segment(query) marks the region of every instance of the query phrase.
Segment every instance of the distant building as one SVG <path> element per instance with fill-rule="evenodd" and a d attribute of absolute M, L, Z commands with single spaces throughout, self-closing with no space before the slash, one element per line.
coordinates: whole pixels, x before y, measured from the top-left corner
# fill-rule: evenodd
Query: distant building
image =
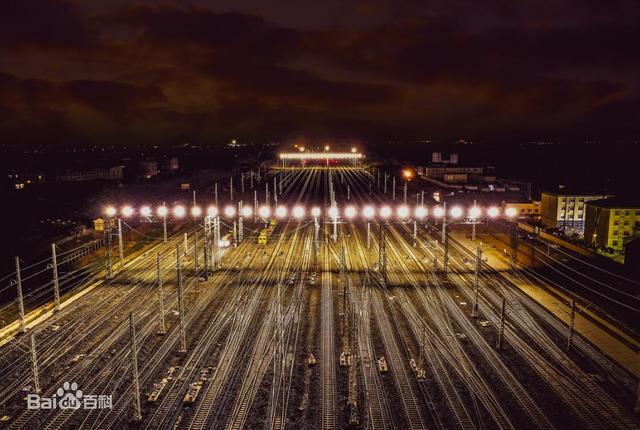
<path fill-rule="evenodd" d="M 55 180 L 58 182 L 81 182 L 97 180 L 122 180 L 125 166 L 119 165 L 108 168 L 99 168 L 87 170 L 67 170 L 57 175 Z"/>
<path fill-rule="evenodd" d="M 557 192 L 546 191 L 542 191 L 541 206 L 540 210 L 542 223 L 549 227 L 556 228 L 560 228 L 566 233 L 575 233 L 581 236 L 584 230 L 585 212 L 585 203 L 589 201 L 604 199 L 612 196 L 601 193 L 592 193 L 580 192 L 560 187 Z"/>
<path fill-rule="evenodd" d="M 139 162 L 139 169 L 142 174 L 143 178 L 150 178 L 156 176 L 158 173 L 158 164 L 156 159 L 150 158 L 146 158 Z"/>
<path fill-rule="evenodd" d="M 517 211 L 517 217 L 521 219 L 531 219 L 535 220 L 540 218 L 540 212 L 541 202 L 532 200 L 518 200 L 514 201 L 503 201 L 503 205 L 505 209 L 512 208 Z"/>
<path fill-rule="evenodd" d="M 621 198 L 614 197 L 609 199 L 591 201 L 586 204 L 585 226 L 584 233 L 585 240 L 591 243 L 596 247 L 610 248 L 619 251 L 623 251 L 626 244 L 635 238 L 640 235 L 640 200 L 633 201 Z"/>
<path fill-rule="evenodd" d="M 178 172 L 179 168 L 179 161 L 177 157 L 172 157 L 170 158 L 165 158 L 161 160 L 160 165 L 160 172 L 166 174 L 172 174 Z"/>
<path fill-rule="evenodd" d="M 453 166 L 426 166 L 422 167 L 416 167 L 418 174 L 432 178 L 437 179 L 444 179 L 445 174 L 458 174 L 479 175 L 483 175 L 484 171 L 484 167 L 475 167 Z"/>
<path fill-rule="evenodd" d="M 443 177 L 444 182 L 447 183 L 466 184 L 468 181 L 468 174 L 466 173 L 445 173 Z"/>

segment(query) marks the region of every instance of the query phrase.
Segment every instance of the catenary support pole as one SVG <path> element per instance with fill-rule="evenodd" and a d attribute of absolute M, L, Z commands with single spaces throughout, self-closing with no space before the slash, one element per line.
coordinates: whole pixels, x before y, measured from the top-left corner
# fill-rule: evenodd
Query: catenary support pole
<path fill-rule="evenodd" d="M 142 417 L 141 413 L 140 392 L 140 387 L 137 358 L 137 346 L 134 313 L 131 311 L 129 315 L 130 319 L 131 354 L 132 366 L 132 376 L 134 412 L 133 421 L 141 421 Z"/>
<path fill-rule="evenodd" d="M 61 308 L 60 301 L 59 284 L 58 269 L 57 260 L 56 247 L 55 243 L 51 243 L 52 257 L 52 261 L 53 283 L 54 294 L 55 306 L 55 311 L 60 311 L 60 306 Z"/>
<path fill-rule="evenodd" d="M 158 289 L 159 301 L 159 327 L 158 334 L 163 335 L 166 333 L 165 320 L 164 297 L 163 296 L 163 286 L 161 268 L 161 255 L 158 251 L 156 258 L 156 273 Z"/>
<path fill-rule="evenodd" d="M 15 257 L 16 279 L 17 294 L 19 311 L 20 322 L 20 326 L 19 331 L 24 334 L 26 331 L 25 314 L 23 297 L 22 284 L 20 264 L 20 261 L 18 256 Z"/>
<path fill-rule="evenodd" d="M 30 339 L 30 351 L 32 368 L 33 390 L 36 394 L 40 393 L 41 389 L 40 390 L 39 373 L 37 359 L 35 339 L 34 334 L 31 334 Z"/>

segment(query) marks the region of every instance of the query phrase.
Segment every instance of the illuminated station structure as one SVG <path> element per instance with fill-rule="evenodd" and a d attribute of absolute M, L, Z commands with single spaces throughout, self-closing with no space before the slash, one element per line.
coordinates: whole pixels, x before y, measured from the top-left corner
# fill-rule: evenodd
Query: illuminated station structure
<path fill-rule="evenodd" d="M 331 164 L 347 162 L 354 166 L 359 166 L 359 163 L 366 157 L 353 146 L 350 151 L 331 151 L 330 146 L 325 146 L 324 151 L 318 152 L 308 151 L 304 146 L 298 146 L 298 152 L 284 152 L 277 155 L 282 163 L 283 168 L 289 167 L 297 165 L 305 166 L 310 164 L 330 166 Z"/>

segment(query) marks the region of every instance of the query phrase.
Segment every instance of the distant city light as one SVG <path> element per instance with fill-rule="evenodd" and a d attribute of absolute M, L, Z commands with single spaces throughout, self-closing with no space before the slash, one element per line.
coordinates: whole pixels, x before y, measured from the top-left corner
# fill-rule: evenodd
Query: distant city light
<path fill-rule="evenodd" d="M 351 151 L 352 153 L 356 153 L 357 152 L 357 148 L 353 147 L 352 146 Z"/>
<path fill-rule="evenodd" d="M 410 180 L 413 176 L 413 171 L 409 169 L 404 169 L 402 172 L 403 177 L 407 180 Z"/>

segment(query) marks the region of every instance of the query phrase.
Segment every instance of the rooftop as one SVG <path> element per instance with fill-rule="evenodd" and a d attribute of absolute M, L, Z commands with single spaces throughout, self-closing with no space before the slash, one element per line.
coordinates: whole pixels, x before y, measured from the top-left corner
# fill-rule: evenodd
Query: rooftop
<path fill-rule="evenodd" d="M 616 197 L 610 198 L 590 201 L 585 204 L 595 206 L 602 208 L 627 209 L 640 209 L 640 199 L 636 198 Z"/>

